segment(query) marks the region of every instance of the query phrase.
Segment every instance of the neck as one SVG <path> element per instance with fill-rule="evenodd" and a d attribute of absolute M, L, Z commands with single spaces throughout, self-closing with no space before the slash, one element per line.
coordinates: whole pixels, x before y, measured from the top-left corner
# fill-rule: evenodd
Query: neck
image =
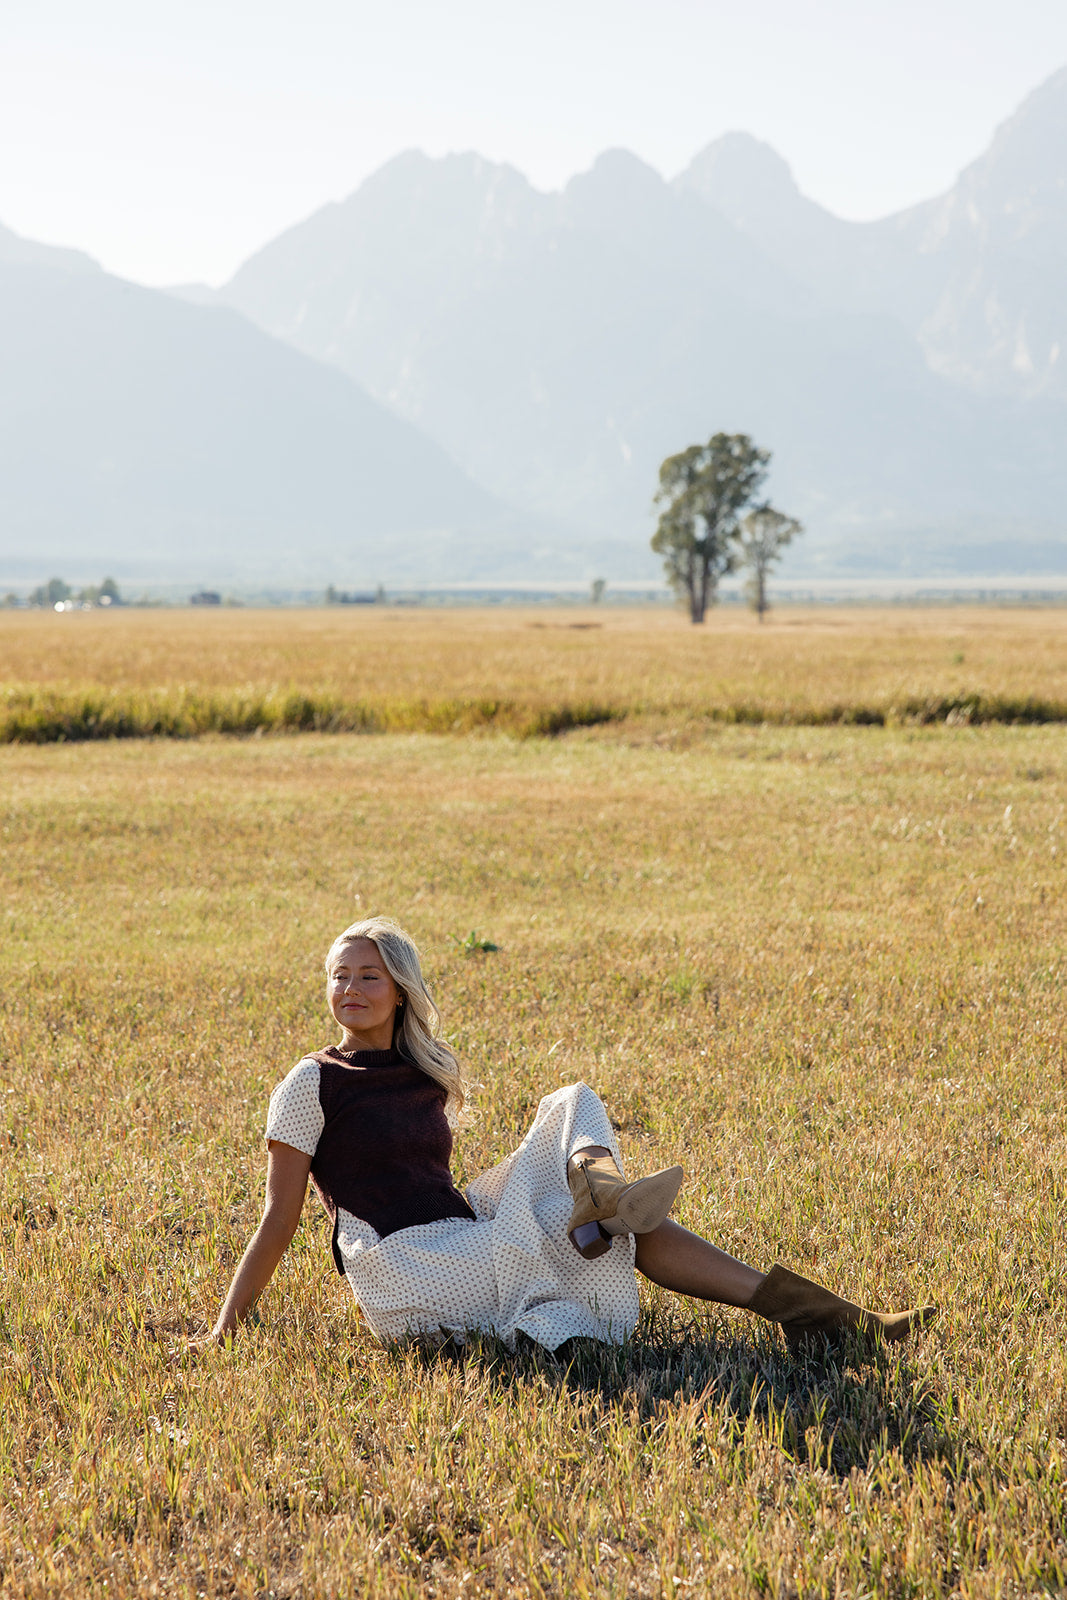
<path fill-rule="evenodd" d="M 346 1053 L 361 1051 L 389 1051 L 393 1044 L 393 1027 L 391 1022 L 371 1030 L 357 1033 L 345 1028 L 338 1047 Z"/>

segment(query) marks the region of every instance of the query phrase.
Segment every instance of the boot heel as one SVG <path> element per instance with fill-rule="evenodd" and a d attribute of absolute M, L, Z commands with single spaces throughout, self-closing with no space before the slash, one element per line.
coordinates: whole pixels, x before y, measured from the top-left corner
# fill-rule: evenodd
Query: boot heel
<path fill-rule="evenodd" d="M 605 1235 L 598 1222 L 591 1221 L 574 1228 L 568 1235 L 575 1249 L 586 1259 L 597 1259 L 610 1249 L 611 1239 Z"/>

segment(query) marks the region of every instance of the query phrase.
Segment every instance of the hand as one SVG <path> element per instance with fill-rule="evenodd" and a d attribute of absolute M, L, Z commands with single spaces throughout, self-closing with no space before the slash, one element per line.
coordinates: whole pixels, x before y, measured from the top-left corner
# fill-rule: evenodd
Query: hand
<path fill-rule="evenodd" d="M 172 1360 L 177 1364 L 185 1356 L 196 1356 L 218 1348 L 227 1348 L 236 1336 L 236 1329 L 221 1329 L 217 1326 L 208 1332 L 187 1340 L 184 1344 L 173 1347 L 171 1351 Z"/>

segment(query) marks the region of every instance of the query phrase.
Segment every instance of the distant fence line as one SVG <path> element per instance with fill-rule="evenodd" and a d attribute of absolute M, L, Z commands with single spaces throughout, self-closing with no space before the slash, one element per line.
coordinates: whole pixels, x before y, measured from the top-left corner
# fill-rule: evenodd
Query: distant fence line
<path fill-rule="evenodd" d="M 294 691 L 266 694 L 251 692 L 44 690 L 15 686 L 0 690 L 0 743 L 38 744 L 109 739 L 163 738 L 188 739 L 210 734 L 246 736 L 308 732 L 375 734 L 393 732 L 468 733 L 485 728 L 520 738 L 551 737 L 572 729 L 619 721 L 666 717 L 693 724 L 801 726 L 1006 725 L 1067 723 L 1067 701 L 975 693 L 907 697 L 884 704 L 831 703 L 814 705 L 746 701 L 700 704 L 608 704 L 590 701 L 538 702 L 488 698 L 346 700 Z"/>

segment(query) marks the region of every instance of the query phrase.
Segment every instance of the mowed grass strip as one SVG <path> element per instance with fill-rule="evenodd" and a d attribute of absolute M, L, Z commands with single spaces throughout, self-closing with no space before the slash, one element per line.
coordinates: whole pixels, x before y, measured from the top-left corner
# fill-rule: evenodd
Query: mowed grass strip
<path fill-rule="evenodd" d="M 524 738 L 609 723 L 696 729 L 705 724 L 848 725 L 1047 723 L 1067 721 L 1067 609 L 783 610 L 760 628 L 747 613 L 726 609 L 696 630 L 671 610 L 599 608 L 536 611 L 529 608 L 460 611 L 393 609 L 243 612 L 124 611 L 88 614 L 0 614 L 0 742 L 48 742 L 107 738 L 324 731 L 467 733 L 488 728 Z"/>
<path fill-rule="evenodd" d="M 1062 1019 L 1067 913 L 1063 866 L 1067 757 L 1061 729 L 737 729 L 715 730 L 687 748 L 578 733 L 556 742 L 398 737 L 4 748 L 0 756 L 3 903 L 0 1170 L 0 1590 L 7 1594 L 379 1596 L 775 1594 L 1000 1595 L 1061 1592 L 1067 1580 L 1064 1302 L 1067 1135 Z M 642 1327 L 625 1350 L 579 1349 L 570 1365 L 476 1341 L 462 1350 L 389 1352 L 370 1340 L 329 1262 L 323 1220 L 311 1207 L 254 1325 L 229 1352 L 174 1364 L 169 1349 L 213 1314 L 260 1208 L 266 1094 L 301 1052 L 328 1040 L 317 968 L 329 936 L 355 914 L 392 911 L 420 938 L 454 1041 L 475 1077 L 474 1120 L 456 1145 L 459 1176 L 471 1176 L 514 1146 L 546 1089 L 583 1076 L 605 1096 L 633 1170 L 684 1161 L 680 1219 L 760 1265 L 777 1258 L 883 1306 L 936 1297 L 944 1315 L 915 1346 L 877 1361 L 789 1362 L 765 1325 L 644 1288 Z M 472 926 L 501 946 L 495 955 L 462 953 Z"/>

